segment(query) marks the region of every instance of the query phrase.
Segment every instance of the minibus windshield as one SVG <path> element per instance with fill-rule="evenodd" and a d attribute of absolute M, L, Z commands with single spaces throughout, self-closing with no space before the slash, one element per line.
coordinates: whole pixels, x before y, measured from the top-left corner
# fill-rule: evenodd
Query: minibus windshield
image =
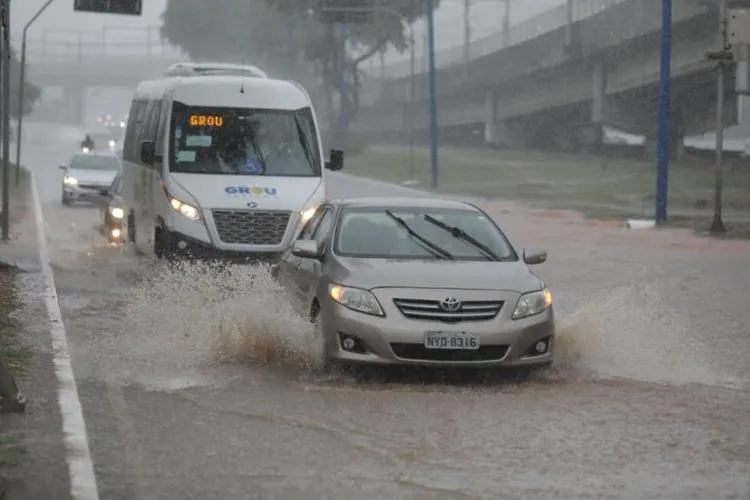
<path fill-rule="evenodd" d="M 310 108 L 295 110 L 280 110 L 195 106 L 189 106 L 180 102 L 174 102 L 171 119 L 169 168 L 171 172 L 180 173 L 268 176 L 313 177 L 321 175 L 321 161 L 313 115 Z"/>

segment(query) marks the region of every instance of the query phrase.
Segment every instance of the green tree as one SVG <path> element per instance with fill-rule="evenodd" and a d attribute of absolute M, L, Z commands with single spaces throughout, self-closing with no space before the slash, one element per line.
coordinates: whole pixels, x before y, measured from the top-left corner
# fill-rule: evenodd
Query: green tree
<path fill-rule="evenodd" d="M 344 65 L 346 73 L 345 97 L 350 111 L 349 120 L 353 119 L 358 112 L 362 73 L 359 68 L 361 64 L 390 46 L 402 53 L 409 48 L 410 43 L 408 26 L 427 14 L 426 2 L 422 0 L 374 0 L 370 24 L 351 24 L 347 26 L 347 55 Z M 326 89 L 329 109 L 332 105 L 333 93 L 339 90 L 339 72 L 341 54 L 338 35 L 332 25 L 324 26 L 319 24 L 312 37 L 306 40 L 303 53 L 306 59 L 317 66 Z M 316 19 L 315 13 L 310 8 L 310 3 L 298 0 L 262 0 L 277 11 L 298 18 Z M 438 8 L 441 0 L 434 0 L 433 7 Z"/>
<path fill-rule="evenodd" d="M 18 76 L 20 72 L 20 62 L 14 50 L 11 53 L 11 80 L 10 84 L 11 90 L 11 105 L 10 107 L 11 117 L 15 119 L 19 116 L 18 102 L 16 98 L 18 91 Z M 26 115 L 31 112 L 35 103 L 41 98 L 42 92 L 40 88 L 28 82 L 24 85 L 23 114 Z"/>
<path fill-rule="evenodd" d="M 299 80 L 315 98 L 324 98 L 327 111 L 333 110 L 334 95 L 338 92 L 338 71 L 340 59 L 337 35 L 333 26 L 323 25 L 309 8 L 310 2 L 303 0 L 168 0 L 162 19 L 161 33 L 166 40 L 180 47 L 194 60 L 221 60 L 227 62 L 245 62 L 260 65 L 272 75 Z M 371 24 L 350 25 L 348 36 L 348 55 L 344 63 L 347 75 L 345 96 L 349 111 L 349 120 L 354 118 L 358 110 L 362 74 L 360 64 L 390 46 L 403 53 L 409 46 L 408 25 L 426 14 L 426 3 L 422 0 L 376 0 Z M 329 128 L 335 123 L 336 117 L 329 112 Z"/>

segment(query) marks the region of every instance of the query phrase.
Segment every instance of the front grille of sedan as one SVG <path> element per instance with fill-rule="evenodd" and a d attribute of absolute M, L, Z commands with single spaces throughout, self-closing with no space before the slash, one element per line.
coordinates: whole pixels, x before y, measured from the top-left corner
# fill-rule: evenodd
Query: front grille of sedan
<path fill-rule="evenodd" d="M 94 190 L 99 190 L 104 188 L 108 186 L 95 184 L 87 183 L 80 183 L 76 186 L 81 189 Z"/>
<path fill-rule="evenodd" d="M 509 345 L 496 345 L 482 346 L 475 350 L 435 349 L 427 349 L 423 344 L 397 343 L 391 343 L 390 345 L 396 357 L 409 360 L 440 361 L 468 362 L 485 361 L 497 361 L 504 358 L 509 349 Z"/>
<path fill-rule="evenodd" d="M 464 301 L 456 311 L 447 311 L 442 308 L 439 300 L 412 299 L 395 298 L 393 301 L 403 315 L 408 318 L 412 319 L 436 321 L 455 323 L 467 321 L 484 321 L 494 319 L 503 307 L 504 301 Z"/>
<path fill-rule="evenodd" d="M 220 240 L 224 243 L 231 244 L 258 245 L 279 245 L 282 241 L 291 217 L 291 212 L 285 211 L 230 210 L 212 210 L 213 217 Z"/>

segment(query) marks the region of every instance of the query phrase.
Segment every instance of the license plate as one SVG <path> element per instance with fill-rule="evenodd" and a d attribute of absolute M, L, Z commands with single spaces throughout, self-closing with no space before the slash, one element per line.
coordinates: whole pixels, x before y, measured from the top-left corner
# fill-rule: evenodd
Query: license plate
<path fill-rule="evenodd" d="M 477 350 L 480 346 L 479 335 L 475 333 L 463 332 L 426 332 L 424 335 L 424 344 L 427 349 L 444 349 L 467 350 Z"/>

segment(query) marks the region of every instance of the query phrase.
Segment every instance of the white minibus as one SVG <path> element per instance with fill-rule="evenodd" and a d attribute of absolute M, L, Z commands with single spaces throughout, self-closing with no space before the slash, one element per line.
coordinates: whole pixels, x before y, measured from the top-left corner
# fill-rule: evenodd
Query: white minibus
<path fill-rule="evenodd" d="M 343 167 L 343 151 L 332 148 L 328 162 L 324 160 L 317 119 L 309 94 L 298 83 L 270 78 L 252 66 L 247 72 L 240 67 L 192 64 L 169 68 L 162 79 L 142 82 L 136 90 L 129 115 L 123 150 L 123 201 L 127 209 L 125 232 L 138 253 L 169 259 L 177 257 L 258 259 L 273 261 L 287 248 L 300 225 L 311 217 L 326 197 L 325 170 L 337 171 Z"/>

